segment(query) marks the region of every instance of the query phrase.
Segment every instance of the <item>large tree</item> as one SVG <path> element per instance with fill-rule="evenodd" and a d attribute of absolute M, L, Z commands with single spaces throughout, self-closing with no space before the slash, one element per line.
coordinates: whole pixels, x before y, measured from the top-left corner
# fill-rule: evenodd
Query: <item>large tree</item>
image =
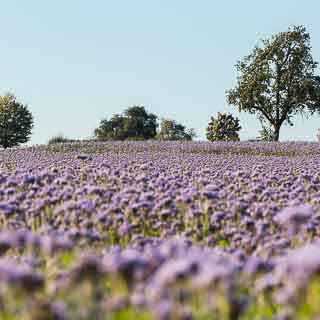
<path fill-rule="evenodd" d="M 235 88 L 227 91 L 227 99 L 229 103 L 236 106 L 240 112 L 245 111 L 256 115 L 261 122 L 263 127 L 270 127 L 272 131 L 272 136 L 273 140 L 278 141 L 281 126 L 285 123 L 293 125 L 292 118 L 298 114 L 306 116 L 320 111 L 320 78 L 314 74 L 318 63 L 313 58 L 311 53 L 310 36 L 304 26 L 295 26 L 289 28 L 286 32 L 282 32 L 262 41 L 263 47 L 255 47 L 252 53 L 236 64 L 238 73 L 237 84 Z"/>
<path fill-rule="evenodd" d="M 174 120 L 170 119 L 162 119 L 159 132 L 157 136 L 157 139 L 162 140 L 187 140 L 185 141 L 191 140 L 195 137 L 195 133 L 194 129 L 188 129 L 183 125 Z"/>
<path fill-rule="evenodd" d="M 111 120 L 105 119 L 101 120 L 100 125 L 95 129 L 94 134 L 97 139 L 102 140 L 122 140 L 131 139 L 135 140 L 146 139 L 150 139 L 155 137 L 157 133 L 157 116 L 153 114 L 146 111 L 145 107 L 141 106 L 133 106 L 126 109 L 122 115 L 116 114 L 109 119 Z"/>
<path fill-rule="evenodd" d="M 0 145 L 5 148 L 17 146 L 28 141 L 31 135 L 33 126 L 33 117 L 27 106 L 17 101 L 15 96 L 11 94 L 7 94 L 3 96 L 0 96 Z"/>

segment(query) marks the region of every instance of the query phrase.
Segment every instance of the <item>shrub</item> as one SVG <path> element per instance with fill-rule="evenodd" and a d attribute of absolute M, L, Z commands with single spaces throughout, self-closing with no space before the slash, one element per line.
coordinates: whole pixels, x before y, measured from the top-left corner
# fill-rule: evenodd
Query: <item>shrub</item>
<path fill-rule="evenodd" d="M 239 124 L 239 119 L 235 118 L 231 114 L 221 113 L 219 111 L 216 118 L 212 117 L 208 125 L 206 132 L 206 136 L 209 141 L 238 141 L 240 140 L 238 132 L 241 128 Z"/>
<path fill-rule="evenodd" d="M 74 140 L 69 139 L 63 135 L 61 134 L 54 136 L 48 140 L 48 145 L 63 143 L 73 142 Z"/>
<path fill-rule="evenodd" d="M 265 141 L 272 141 L 276 140 L 274 138 L 274 133 L 272 129 L 273 128 L 265 127 L 267 126 L 262 126 L 262 129 L 258 132 L 260 133 L 260 137 L 259 135 L 260 140 Z"/>

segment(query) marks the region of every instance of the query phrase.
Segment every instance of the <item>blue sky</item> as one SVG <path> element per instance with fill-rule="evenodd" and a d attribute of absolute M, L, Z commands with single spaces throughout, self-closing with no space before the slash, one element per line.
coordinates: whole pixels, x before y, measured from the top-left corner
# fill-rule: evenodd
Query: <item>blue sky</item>
<path fill-rule="evenodd" d="M 35 118 L 35 126 L 31 144 L 45 143 L 51 136 L 62 133 L 71 138 L 85 138 L 91 136 L 100 119 L 122 111 L 130 105 L 143 105 L 161 117 L 173 118 L 197 130 L 199 139 L 204 139 L 205 128 L 211 116 L 220 111 L 229 111 L 240 117 L 242 128 L 241 139 L 254 138 L 258 135 L 259 123 L 252 115 L 240 114 L 226 103 L 225 92 L 235 84 L 236 76 L 234 64 L 249 52 L 261 39 L 286 29 L 289 25 L 304 24 L 311 35 L 314 59 L 320 60 L 320 22 L 319 18 L 320 4 L 318 0 L 301 1 L 295 0 L 243 1 L 229 0 L 222 1 L 208 0 L 193 1 L 189 0 L 128 0 L 124 1 L 94 0 L 43 1 L 39 0 L 2 0 L 0 15 L 1 38 L 0 43 L 0 93 L 11 91 L 24 103 L 28 103 Z M 281 140 L 315 140 L 316 130 L 320 128 L 319 115 L 307 120 L 296 119 L 294 128 L 284 127 L 281 133 Z"/>

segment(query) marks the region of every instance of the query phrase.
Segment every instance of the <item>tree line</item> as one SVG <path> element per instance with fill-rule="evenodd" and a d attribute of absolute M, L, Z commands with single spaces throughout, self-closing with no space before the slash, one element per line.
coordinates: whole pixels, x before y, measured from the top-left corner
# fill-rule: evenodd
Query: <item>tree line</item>
<path fill-rule="evenodd" d="M 320 112 L 320 76 L 316 75 L 318 62 L 313 59 L 310 37 L 304 26 L 292 26 L 287 30 L 262 41 L 261 45 L 254 48 L 250 54 L 246 56 L 236 64 L 237 80 L 236 86 L 225 93 L 228 104 L 240 112 L 247 112 L 256 116 L 261 125 L 259 140 L 278 141 L 283 124 L 293 126 L 293 119 L 296 114 L 306 117 Z M 94 131 L 94 138 L 98 140 L 146 140 L 150 139 L 167 140 L 192 140 L 195 136 L 195 131 L 172 119 L 162 119 L 159 125 L 157 115 L 148 112 L 144 106 L 133 106 L 124 110 L 123 114 L 115 114 L 109 119 L 102 119 Z M 15 146 L 27 142 L 30 138 L 33 126 L 33 117 L 27 105 L 18 102 L 15 96 L 11 94 L 0 96 L 0 145 L 6 148 Z M 239 120 L 229 113 L 220 113 L 211 118 L 206 129 L 206 136 L 209 141 L 234 141 L 239 140 L 239 132 L 241 128 Z M 50 139 L 50 143 L 71 141 L 62 136 L 57 136 Z"/>

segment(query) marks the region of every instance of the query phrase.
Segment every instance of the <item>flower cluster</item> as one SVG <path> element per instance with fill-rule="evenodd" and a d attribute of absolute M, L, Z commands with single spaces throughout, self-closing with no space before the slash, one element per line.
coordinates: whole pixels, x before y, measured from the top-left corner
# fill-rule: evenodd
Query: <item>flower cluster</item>
<path fill-rule="evenodd" d="M 0 151 L 0 318 L 21 319 L 164 319 L 294 319 L 301 318 L 316 319 L 320 314 L 318 303 L 320 288 L 319 274 L 320 268 L 320 149 L 317 144 L 301 143 L 227 143 L 127 142 L 89 143 L 60 145 L 60 153 L 41 147 Z"/>

